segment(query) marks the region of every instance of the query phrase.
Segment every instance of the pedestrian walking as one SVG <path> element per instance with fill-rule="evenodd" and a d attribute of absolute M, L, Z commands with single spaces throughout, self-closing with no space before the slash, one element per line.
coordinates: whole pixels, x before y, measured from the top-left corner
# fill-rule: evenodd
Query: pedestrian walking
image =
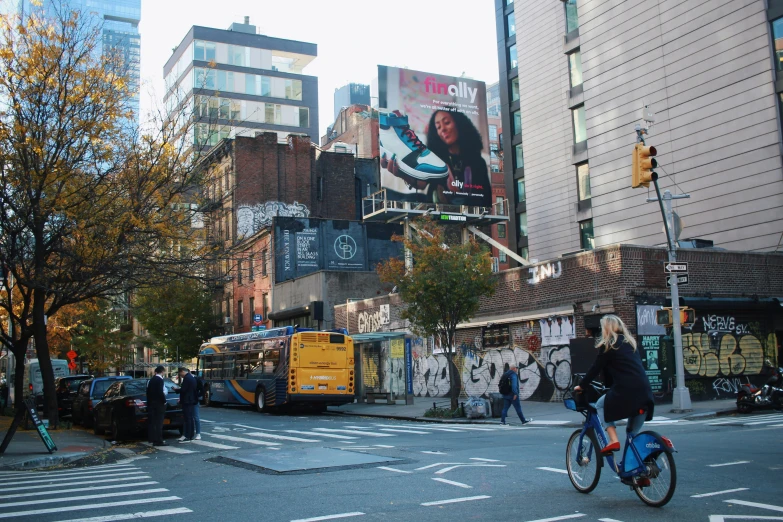
<path fill-rule="evenodd" d="M 203 397 L 204 389 L 204 380 L 199 374 L 195 374 L 194 377 L 196 381 L 196 391 L 197 399 L 194 405 L 194 423 L 195 433 L 194 440 L 201 440 L 201 430 L 199 406 L 201 401 Z"/>
<path fill-rule="evenodd" d="M 197 389 L 197 384 L 194 377 L 187 368 L 181 367 L 178 370 L 181 384 L 180 391 L 180 401 L 183 410 L 184 420 L 183 434 L 179 439 L 180 444 L 190 442 L 195 438 L 195 424 L 194 413 L 195 407 L 198 402 Z"/>
<path fill-rule="evenodd" d="M 501 424 L 506 426 L 506 417 L 509 407 L 513 405 L 523 425 L 532 421 L 532 419 L 526 419 L 523 414 L 519 397 L 519 385 L 518 370 L 515 364 L 509 365 L 509 370 L 505 372 L 501 378 L 499 386 L 499 390 L 503 397 L 504 401 L 504 406 L 501 415 Z"/>
<path fill-rule="evenodd" d="M 155 368 L 155 375 L 148 381 L 147 390 L 148 430 L 148 436 L 149 442 L 156 446 L 165 446 L 163 439 L 163 420 L 165 415 L 167 390 L 164 383 L 163 376 L 165 369 L 162 365 Z"/>

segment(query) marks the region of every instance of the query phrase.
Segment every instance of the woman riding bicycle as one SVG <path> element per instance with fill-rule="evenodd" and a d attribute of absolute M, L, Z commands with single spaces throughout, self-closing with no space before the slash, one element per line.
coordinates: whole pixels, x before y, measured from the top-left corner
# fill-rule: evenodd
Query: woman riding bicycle
<path fill-rule="evenodd" d="M 654 401 L 649 382 L 640 357 L 636 350 L 636 342 L 621 319 L 614 315 L 605 315 L 600 322 L 602 332 L 596 346 L 599 350 L 599 356 L 574 391 L 580 392 L 586 387 L 604 370 L 606 385 L 611 386 L 608 392 L 599 399 L 595 405 L 597 412 L 605 427 L 610 442 L 601 452 L 605 454 L 621 449 L 614 422 L 623 418 L 628 418 L 627 432 L 639 433 L 643 423 L 653 418 Z"/>

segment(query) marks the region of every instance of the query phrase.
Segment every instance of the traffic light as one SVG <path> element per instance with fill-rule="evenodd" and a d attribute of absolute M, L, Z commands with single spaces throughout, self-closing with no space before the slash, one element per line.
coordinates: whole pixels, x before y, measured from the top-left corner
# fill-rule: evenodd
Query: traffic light
<path fill-rule="evenodd" d="M 632 169 L 632 188 L 637 188 L 641 186 L 646 188 L 649 187 L 650 182 L 657 179 L 657 174 L 651 170 L 657 166 L 657 162 L 655 158 L 657 151 L 654 146 L 647 146 L 637 143 L 634 147 Z"/>
<path fill-rule="evenodd" d="M 696 321 L 696 314 L 694 309 L 685 307 L 679 309 L 680 315 L 680 322 L 682 327 L 690 327 L 694 325 Z M 656 324 L 669 327 L 673 325 L 673 319 L 672 308 L 664 308 L 656 312 Z"/>

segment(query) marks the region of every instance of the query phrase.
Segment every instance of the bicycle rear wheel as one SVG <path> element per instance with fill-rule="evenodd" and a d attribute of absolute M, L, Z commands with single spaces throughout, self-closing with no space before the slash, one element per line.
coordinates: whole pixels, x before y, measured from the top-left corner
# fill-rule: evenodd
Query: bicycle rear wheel
<path fill-rule="evenodd" d="M 670 501 L 674 493 L 676 486 L 676 468 L 673 455 L 667 452 L 663 452 L 646 458 L 644 462 L 647 468 L 646 478 L 649 479 L 650 484 L 646 486 L 636 485 L 634 489 L 639 498 L 648 505 L 655 507 L 662 507 Z M 643 476 L 636 480 L 645 482 Z"/>
<path fill-rule="evenodd" d="M 569 439 L 566 454 L 566 461 L 569 478 L 576 490 L 582 493 L 590 493 L 596 487 L 599 482 L 602 464 L 600 450 L 593 431 L 586 432 L 580 443 L 581 430 L 576 430 Z"/>

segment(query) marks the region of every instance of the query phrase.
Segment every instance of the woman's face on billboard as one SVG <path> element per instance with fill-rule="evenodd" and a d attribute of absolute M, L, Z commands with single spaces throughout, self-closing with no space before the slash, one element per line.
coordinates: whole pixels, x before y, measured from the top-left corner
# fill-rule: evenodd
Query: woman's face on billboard
<path fill-rule="evenodd" d="M 435 124 L 438 135 L 444 143 L 448 146 L 455 144 L 459 140 L 458 130 L 453 119 L 452 115 L 447 112 L 439 111 L 436 115 L 435 120 Z"/>

